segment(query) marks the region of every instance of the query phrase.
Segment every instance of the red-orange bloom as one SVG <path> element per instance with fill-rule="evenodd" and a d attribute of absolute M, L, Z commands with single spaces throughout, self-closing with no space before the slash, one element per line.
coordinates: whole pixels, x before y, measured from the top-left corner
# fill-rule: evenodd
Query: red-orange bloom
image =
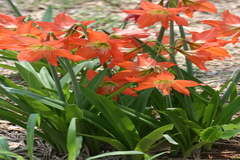
<path fill-rule="evenodd" d="M 10 16 L 2 14 L 0 14 L 0 29 L 5 29 L 16 30 L 16 27 L 17 29 L 19 25 L 23 24 L 23 21 L 22 21 L 25 16 L 17 17 Z"/>
<path fill-rule="evenodd" d="M 22 36 L 34 38 L 39 40 L 44 41 L 45 36 L 43 34 L 41 30 L 35 27 L 34 26 L 32 21 L 27 22 L 29 23 L 25 23 L 21 25 L 16 29 L 16 31 L 9 30 L 5 29 L 0 29 L 0 34 L 4 37 L 1 37 L 0 43 L 1 45 L 12 44 L 17 44 L 22 43 L 19 41 L 12 37 L 15 36 Z"/>
<path fill-rule="evenodd" d="M 103 80 L 100 85 L 96 92 L 97 93 L 103 95 L 111 94 L 122 88 L 124 84 L 128 83 L 128 81 L 124 80 L 121 79 L 121 75 L 116 74 L 110 78 L 106 76 L 104 76 Z M 91 81 L 98 73 L 93 70 L 88 70 L 86 74 L 87 74 L 89 80 Z M 132 89 L 128 88 L 124 90 L 121 93 L 126 95 L 137 96 L 137 95 Z M 117 100 L 117 96 L 116 96 L 112 99 Z"/>
<path fill-rule="evenodd" d="M 1 46 L 1 48 L 14 50 L 17 51 L 21 51 L 18 55 L 18 60 L 21 61 L 34 62 L 39 60 L 43 58 L 47 58 L 48 62 L 54 66 L 57 66 L 58 59 L 57 58 L 58 56 L 67 58 L 71 60 L 78 61 L 83 60 L 83 58 L 77 55 L 72 55 L 71 52 L 68 51 L 64 49 L 58 49 L 63 46 L 63 42 L 65 39 L 54 40 L 52 41 L 42 42 L 36 39 L 27 37 L 19 36 L 14 36 L 14 38 L 22 42 L 24 44 L 15 45 Z"/>
<path fill-rule="evenodd" d="M 118 47 L 123 45 L 126 41 L 118 39 L 110 39 L 110 37 L 106 34 L 102 32 L 95 31 L 88 29 L 88 41 L 84 47 L 77 50 L 76 54 L 86 59 L 90 59 L 95 57 L 99 57 L 100 61 L 100 62 L 102 65 L 106 62 L 110 60 L 110 57 L 112 57 L 112 60 L 123 61 L 123 55 L 120 51 Z"/>
<path fill-rule="evenodd" d="M 179 8 L 184 7 L 188 7 L 188 9 L 184 11 L 187 16 L 191 18 L 193 17 L 194 10 L 200 11 L 213 13 L 217 13 L 217 9 L 216 8 L 212 3 L 206 1 L 209 1 L 207 0 L 178 0 L 178 6 Z"/>
<path fill-rule="evenodd" d="M 79 22 L 69 16 L 68 16 L 63 12 L 59 13 L 54 19 L 54 22 L 34 22 L 38 25 L 43 28 L 44 31 L 53 31 L 56 35 L 60 36 L 61 35 L 62 37 L 66 37 L 66 35 L 64 35 L 74 24 L 79 23 L 80 23 L 86 26 L 94 22 L 96 20 L 84 21 L 79 21 Z M 78 37 L 78 36 L 82 35 L 79 31 L 82 29 L 79 27 L 76 29 L 73 29 L 74 32 L 67 36 L 74 36 Z M 76 30 L 78 29 L 80 30 L 78 31 L 79 30 Z"/>
<path fill-rule="evenodd" d="M 190 96 L 190 92 L 189 91 L 186 87 L 191 87 L 196 86 L 201 84 L 198 83 L 193 81 L 187 80 L 175 80 L 174 81 L 175 77 L 174 75 L 166 71 L 161 73 L 155 77 L 147 77 L 131 78 L 125 78 L 131 82 L 138 82 L 139 87 L 133 88 L 138 91 L 141 90 L 149 88 L 155 87 L 162 91 L 163 94 L 165 95 L 169 95 L 171 90 L 173 88 L 179 92 L 188 96 Z"/>
<path fill-rule="evenodd" d="M 122 78 L 124 78 L 128 76 L 132 76 L 136 77 L 141 76 L 155 76 L 164 71 L 164 68 L 169 68 L 177 64 L 170 62 L 158 62 L 150 57 L 148 54 L 149 53 L 145 53 L 139 56 L 138 55 L 137 62 L 135 63 L 130 61 L 126 61 L 121 63 L 116 64 L 119 66 L 126 69 L 118 73 L 122 75 Z"/>
<path fill-rule="evenodd" d="M 148 30 L 147 29 L 143 30 L 131 29 L 132 30 L 126 29 L 113 28 L 111 29 L 115 32 L 110 35 L 110 36 L 114 39 L 132 40 L 133 38 L 134 37 L 139 39 L 141 38 L 145 38 L 149 37 L 150 33 L 147 33 Z"/>
<path fill-rule="evenodd" d="M 234 45 L 237 41 L 238 43 L 238 38 L 240 35 L 240 17 L 237 16 L 230 13 L 229 12 L 228 10 L 227 10 L 222 13 L 222 15 L 223 21 L 213 20 L 207 20 L 201 21 L 204 23 L 212 26 L 217 28 L 219 32 L 218 35 L 218 37 L 224 37 L 233 36 L 232 41 L 232 42 Z"/>
<path fill-rule="evenodd" d="M 176 15 L 182 12 L 183 12 L 189 8 L 165 8 L 162 6 L 143 0 L 142 1 L 142 2 L 140 5 L 140 7 L 144 10 L 121 10 L 124 12 L 130 14 L 140 15 L 140 16 L 137 20 L 137 22 L 139 26 L 139 28 L 142 28 L 150 26 L 156 23 L 157 22 L 161 21 L 162 25 L 165 29 L 168 29 L 169 27 L 169 21 L 171 20 L 175 21 L 178 25 L 188 26 L 188 22 L 183 18 Z"/>

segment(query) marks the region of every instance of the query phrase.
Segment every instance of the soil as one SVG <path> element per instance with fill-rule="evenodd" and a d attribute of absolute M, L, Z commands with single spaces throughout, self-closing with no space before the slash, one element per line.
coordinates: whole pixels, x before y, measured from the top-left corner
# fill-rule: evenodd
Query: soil
<path fill-rule="evenodd" d="M 48 1 L 44 0 L 15 0 L 14 3 L 20 10 L 23 15 L 31 15 L 36 20 L 41 20 L 45 11 L 49 5 L 53 5 L 54 15 L 64 11 L 70 16 L 78 20 L 85 20 L 96 19 L 94 20 L 104 19 L 103 23 L 99 23 L 94 27 L 106 27 L 112 24 L 116 27 L 121 24 L 121 20 L 127 15 L 119 11 L 122 9 L 134 9 L 139 0 L 117 0 L 113 1 L 105 0 L 94 1 L 88 0 L 81 0 L 77 1 L 71 0 L 58 0 L 54 1 L 52 0 Z M 237 71 L 240 70 L 240 43 L 233 45 L 227 45 L 228 52 L 232 55 L 232 58 L 228 58 L 223 61 L 216 60 L 208 62 L 206 66 L 209 70 L 208 72 L 195 69 L 195 76 L 201 79 L 204 83 L 208 84 L 218 90 L 229 78 L 234 76 Z M 221 13 L 226 9 L 230 10 L 230 12 L 239 16 L 240 1 L 230 0 L 210 0 L 218 9 L 219 13 L 217 14 L 195 12 L 194 17 L 192 19 L 185 17 L 190 23 L 186 30 L 197 31 L 199 32 L 211 28 L 208 26 L 203 24 L 199 21 L 208 19 L 221 20 Z M 11 150 L 27 159 L 27 151 L 25 138 L 26 132 L 24 129 L 4 120 L 0 120 L 0 136 L 6 136 Z M 235 137 L 228 141 L 221 141 L 214 143 L 211 151 L 201 151 L 201 159 L 240 159 L 240 137 Z M 39 138 L 35 137 L 34 159 L 38 160 L 43 159 L 50 159 L 54 160 L 61 159 L 66 159 L 66 155 L 59 155 L 54 152 L 49 145 Z M 9 69 L 0 68 L 0 73 L 5 76 L 9 77 L 13 80 L 18 81 L 20 77 L 13 71 L 7 70 Z M 5 0 L 0 0 L 1 13 L 6 14 L 13 15 L 13 11 L 9 7 Z M 136 28 L 135 24 L 131 23 L 126 27 L 131 28 Z M 0 63 L 4 63 L 9 65 L 13 65 L 13 62 L 0 61 Z M 164 159 L 181 159 L 179 158 L 170 158 L 166 153 Z M 178 58 L 180 65 L 183 61 L 182 56 Z M 157 29 L 151 29 L 150 32 L 154 34 Z M 238 90 L 240 94 L 240 84 L 238 84 Z M 84 159 L 86 155 L 84 155 L 78 159 Z M 159 28 L 158 24 L 155 28 Z"/>

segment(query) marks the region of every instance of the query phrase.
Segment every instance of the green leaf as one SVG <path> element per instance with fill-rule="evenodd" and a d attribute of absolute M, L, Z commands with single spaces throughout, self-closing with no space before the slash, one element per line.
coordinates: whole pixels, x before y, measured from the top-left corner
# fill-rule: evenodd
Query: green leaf
<path fill-rule="evenodd" d="M 2 75 L 0 75 L 0 83 L 1 83 L 6 86 L 9 87 L 10 87 L 22 90 L 23 89 L 11 81 L 7 78 Z"/>
<path fill-rule="evenodd" d="M 136 129 L 132 122 L 116 105 L 111 101 L 100 95 L 98 95 L 89 89 L 85 87 L 81 86 L 81 90 L 82 90 L 84 96 L 100 111 L 102 115 L 106 118 L 113 128 L 115 128 L 118 133 L 118 135 L 114 137 L 117 139 L 127 147 L 130 149 L 136 148 L 135 147 L 139 139 L 139 137 Z"/>
<path fill-rule="evenodd" d="M 181 140 L 183 142 L 181 142 L 185 147 L 189 146 L 190 140 L 190 133 L 188 128 L 185 124 L 183 119 L 180 119 L 182 118 L 174 114 L 170 113 L 168 114 L 171 121 L 174 125 L 174 126 L 179 134 L 180 134 Z"/>
<path fill-rule="evenodd" d="M 165 124 L 159 121 L 154 118 L 142 113 L 140 113 L 132 109 L 122 105 L 118 105 L 119 108 L 126 114 L 133 119 L 136 118 L 140 121 L 142 121 L 142 123 L 147 124 L 149 125 L 157 128 L 162 126 Z"/>
<path fill-rule="evenodd" d="M 239 97 L 236 99 L 231 103 L 227 105 L 228 106 L 224 108 L 218 115 L 213 123 L 213 125 L 222 125 L 228 122 L 229 121 L 230 121 L 234 114 L 235 114 L 240 111 L 240 97 Z"/>
<path fill-rule="evenodd" d="M 5 90 L 11 94 L 11 95 L 13 94 L 26 95 L 44 104 L 60 110 L 64 110 L 64 107 L 70 104 L 67 103 L 56 99 L 54 99 L 47 97 L 37 94 L 24 91 L 16 89 L 10 88 L 9 87 L 0 86 L 0 91 L 2 91 L 4 90 L 1 90 L 1 88 L 2 87 L 2 89 L 7 89 Z M 20 105 L 21 102 L 19 100 L 17 101 L 13 100 L 15 99 L 12 97 L 10 98 L 10 95 L 7 95 L 9 98 L 15 102 Z M 26 106 L 24 107 L 28 108 L 30 107 Z M 7 94 L 4 92 L 5 96 Z"/>
<path fill-rule="evenodd" d="M 144 113 L 147 106 L 148 101 L 153 89 L 154 88 L 151 88 L 147 89 L 142 92 L 141 93 L 137 98 L 136 97 L 133 103 L 132 102 L 131 108 L 137 112 L 135 113 Z M 137 129 L 139 129 L 142 122 L 138 119 L 140 118 L 137 114 L 136 117 L 132 120 Z"/>
<path fill-rule="evenodd" d="M 196 149 L 202 146 L 203 145 L 207 144 L 209 142 L 200 142 L 192 146 L 184 152 L 183 157 L 185 157 L 185 158 L 190 156 L 191 153 Z"/>
<path fill-rule="evenodd" d="M 16 154 L 9 151 L 3 150 L 1 148 L 0 153 L 0 157 L 2 154 L 5 158 L 5 156 L 16 158 L 16 160 L 23 160 L 25 159 L 21 156 Z M 7 160 L 9 160 L 8 158 Z M 1 156 L 1 158 L 2 158 L 2 157 Z"/>
<path fill-rule="evenodd" d="M 122 143 L 115 139 L 107 137 L 99 136 L 90 135 L 82 134 L 78 134 L 84 136 L 89 137 L 103 141 L 111 145 L 115 148 L 120 151 L 127 150 L 127 149 Z"/>
<path fill-rule="evenodd" d="M 85 159 L 87 160 L 91 160 L 107 156 L 123 155 L 140 155 L 145 154 L 143 152 L 135 151 L 113 151 L 115 152 L 110 152 L 95 156 Z"/>
<path fill-rule="evenodd" d="M 215 117 L 217 111 L 219 107 L 219 102 L 220 100 L 218 91 L 216 91 L 212 97 L 212 98 L 209 103 L 205 110 L 205 111 L 202 122 L 202 127 L 205 128 L 211 126 L 211 124 L 212 124 Z"/>
<path fill-rule="evenodd" d="M 30 67 L 26 69 L 25 67 L 21 65 L 16 63 L 16 66 L 18 70 L 22 77 L 30 87 L 41 91 L 44 92 L 46 92 L 41 88 L 44 87 L 45 87 L 42 82 L 41 79 L 38 74 L 32 67 L 32 66 L 26 64 L 28 63 L 24 64 L 28 66 L 26 67 Z"/>
<path fill-rule="evenodd" d="M 66 120 L 70 122 L 72 118 L 76 117 L 77 119 L 78 117 L 79 122 L 83 117 L 83 113 L 80 108 L 76 105 L 74 104 L 70 104 L 72 105 L 65 106 L 65 110 Z"/>
<path fill-rule="evenodd" d="M 82 62 L 73 67 L 74 74 L 77 75 L 89 62 L 90 61 L 85 61 L 83 62 Z M 64 86 L 67 82 L 67 84 L 71 82 L 71 78 L 69 73 L 68 73 L 63 77 L 62 77 L 60 81 L 61 85 L 62 86 Z"/>
<path fill-rule="evenodd" d="M 17 71 L 16 67 L 10 66 L 11 65 L 0 64 L 0 67 L 5 68 L 12 70 Z"/>
<path fill-rule="evenodd" d="M 211 126 L 213 127 L 209 127 L 205 129 L 200 132 L 200 138 L 202 142 L 206 142 L 211 143 L 219 139 L 220 139 L 221 136 L 223 132 L 222 131 L 220 126 Z"/>
<path fill-rule="evenodd" d="M 68 160 L 75 160 L 78 156 L 82 147 L 82 136 L 76 136 L 76 118 L 72 118 L 72 119 L 69 126 L 68 130 L 67 139 L 68 157 Z"/>
<path fill-rule="evenodd" d="M 188 120 L 184 120 L 184 122 L 188 128 L 192 130 L 196 133 L 199 134 L 202 130 L 203 129 L 200 125 L 195 122 Z"/>
<path fill-rule="evenodd" d="M 108 68 L 105 68 L 105 69 L 96 75 L 90 83 L 89 82 L 88 88 L 92 90 L 92 91 L 96 91 L 102 81 L 102 80 L 106 74 L 108 70 Z"/>
<path fill-rule="evenodd" d="M 0 137 L 0 145 L 1 149 L 8 151 L 10 151 L 8 143 L 6 138 L 4 137 Z"/>
<path fill-rule="evenodd" d="M 174 145 L 178 145 L 178 144 L 173 138 L 172 140 L 172 136 L 171 138 L 168 134 L 163 134 L 163 137 L 170 143 Z"/>
<path fill-rule="evenodd" d="M 170 151 L 164 151 L 166 152 L 162 152 L 150 157 L 144 160 L 152 160 L 160 156 L 161 155 L 165 154 L 166 153 L 170 153 Z"/>
<path fill-rule="evenodd" d="M 30 160 L 33 160 L 33 156 L 34 140 L 34 129 L 36 125 L 37 119 L 39 118 L 39 114 L 31 114 L 29 117 L 27 124 L 27 142 L 28 154 L 30 158 Z"/>
<path fill-rule="evenodd" d="M 11 0 L 7 0 L 9 4 L 15 12 L 17 17 L 20 17 L 21 15 L 21 14 L 17 8 L 12 2 Z"/>
<path fill-rule="evenodd" d="M 237 136 L 240 132 L 240 127 L 239 125 L 231 124 L 225 124 L 227 125 L 222 125 L 222 127 L 224 131 L 221 136 L 221 139 L 229 139 L 229 138 Z"/>
<path fill-rule="evenodd" d="M 9 58 L 13 60 L 13 61 L 17 61 L 17 58 L 18 52 L 14 51 L 6 50 L 0 50 L 0 54 L 4 56 L 3 58 L 2 56 L 1 59 L 4 58 L 4 57 Z"/>
<path fill-rule="evenodd" d="M 36 100 L 32 98 L 25 95 L 24 97 L 26 101 L 29 105 L 35 112 L 39 113 L 41 117 L 42 117 L 55 127 L 59 132 L 64 133 L 67 131 L 67 127 L 64 121 L 54 112 L 48 107 Z"/>
<path fill-rule="evenodd" d="M 238 96 L 236 83 L 234 81 L 232 84 L 232 92 L 230 96 L 230 103 L 234 101 Z"/>
<path fill-rule="evenodd" d="M 51 5 L 49 6 L 48 7 L 43 17 L 42 21 L 45 22 L 52 22 L 53 13 L 52 12 L 52 6 Z"/>
<path fill-rule="evenodd" d="M 163 137 L 163 133 L 169 130 L 172 130 L 173 128 L 173 124 L 169 124 L 158 128 L 147 135 L 140 140 L 137 145 L 135 149 L 133 150 L 145 152 L 148 151 L 149 148 L 158 140 Z"/>
<path fill-rule="evenodd" d="M 51 89 L 55 88 L 56 86 L 54 81 L 48 71 L 45 67 L 42 67 L 39 73 L 39 75 L 41 78 L 44 85 L 44 87 Z"/>

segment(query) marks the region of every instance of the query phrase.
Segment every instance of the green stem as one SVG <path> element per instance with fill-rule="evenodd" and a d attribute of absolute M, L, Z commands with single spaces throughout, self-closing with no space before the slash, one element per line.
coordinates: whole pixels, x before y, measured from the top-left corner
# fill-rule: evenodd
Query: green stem
<path fill-rule="evenodd" d="M 168 108 L 173 108 L 170 95 L 166 95 L 167 104 Z"/>
<path fill-rule="evenodd" d="M 191 97 L 184 95 L 184 97 L 187 107 L 187 111 L 188 109 L 187 113 L 190 120 L 194 120 L 196 119 L 195 114 L 193 107 L 193 106 L 192 102 Z M 174 46 L 174 22 L 172 21 L 170 21 L 170 45 Z M 175 72 L 176 72 L 178 79 L 184 79 L 184 77 L 179 67 L 177 66 L 173 66 Z M 175 59 L 174 50 L 173 48 L 171 55 L 170 53 L 171 61 L 176 64 L 177 64 Z"/>
<path fill-rule="evenodd" d="M 162 40 L 164 35 L 165 29 L 162 25 L 162 27 L 160 29 L 157 39 L 157 41 L 161 43 Z M 156 45 L 157 45 L 157 44 L 156 43 Z"/>
<path fill-rule="evenodd" d="M 81 92 L 79 84 L 73 70 L 71 65 L 68 59 L 64 58 L 64 61 L 68 70 L 69 74 L 71 78 L 74 92 L 76 104 L 79 108 L 83 108 L 83 105 L 82 92 Z"/>
<path fill-rule="evenodd" d="M 191 76 L 193 76 L 193 72 L 192 63 L 188 58 L 185 58 L 186 61 L 187 71 Z M 186 39 L 185 32 L 183 28 L 183 26 L 179 25 L 179 28 L 181 36 L 182 39 Z M 183 49 L 187 51 L 188 50 L 189 50 L 187 43 L 183 40 L 182 41 L 183 45 Z"/>
<path fill-rule="evenodd" d="M 127 84 L 123 87 L 118 90 L 107 97 L 109 99 L 111 99 L 116 96 L 129 87 L 136 82 L 131 82 Z"/>
<path fill-rule="evenodd" d="M 17 16 L 18 17 L 22 16 L 18 9 L 17 8 L 12 2 L 11 0 L 7 0 L 9 4 L 15 12 Z"/>
<path fill-rule="evenodd" d="M 58 76 L 57 73 L 56 69 L 53 65 L 49 64 L 50 68 L 54 81 L 56 85 L 56 90 L 57 88 L 58 95 L 60 99 L 61 100 L 65 102 L 65 96 L 63 92 L 61 84 Z"/>

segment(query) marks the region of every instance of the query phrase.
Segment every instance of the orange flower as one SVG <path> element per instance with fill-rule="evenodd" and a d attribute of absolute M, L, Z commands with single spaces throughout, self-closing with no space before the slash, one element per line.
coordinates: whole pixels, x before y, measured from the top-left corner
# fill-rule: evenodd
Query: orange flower
<path fill-rule="evenodd" d="M 155 87 L 162 91 L 163 94 L 165 95 L 169 95 L 171 90 L 173 88 L 179 92 L 188 96 L 190 96 L 190 92 L 189 91 L 186 87 L 191 87 L 196 86 L 201 84 L 198 83 L 193 81 L 187 80 L 174 80 L 175 78 L 176 77 L 172 74 L 166 71 L 165 71 L 155 76 L 157 77 L 147 77 L 131 78 L 125 78 L 131 82 L 138 82 L 138 87 L 132 89 L 138 90 L 137 91 L 149 88 Z"/>
<path fill-rule="evenodd" d="M 118 39 L 110 39 L 110 37 L 106 34 L 102 32 L 94 31 L 88 29 L 88 43 L 86 43 L 85 47 L 81 48 L 78 49 L 76 53 L 78 55 L 86 59 L 90 59 L 95 57 L 99 57 L 100 61 L 100 62 L 102 65 L 106 62 L 110 60 L 110 58 L 111 56 L 113 60 L 122 61 L 123 61 L 123 55 L 120 51 L 118 47 L 123 45 L 126 41 Z"/>
<path fill-rule="evenodd" d="M 54 66 L 57 66 L 58 59 L 57 58 L 58 56 L 67 58 L 71 60 L 77 61 L 84 60 L 83 58 L 77 55 L 72 55 L 71 52 L 68 51 L 64 49 L 58 49 L 63 46 L 63 42 L 65 39 L 54 40 L 52 41 L 42 42 L 36 39 L 27 37 L 19 36 L 14 36 L 13 38 L 17 39 L 17 40 L 22 42 L 24 44 L 12 45 L 7 45 L 0 48 L 6 48 L 6 46 L 9 47 L 6 49 L 9 49 L 17 51 L 21 51 L 18 55 L 18 60 L 21 61 L 34 62 L 39 60 L 43 58 L 47 58 L 48 62 Z"/>
<path fill-rule="evenodd" d="M 188 7 L 188 9 L 184 11 L 187 16 L 191 18 L 193 17 L 194 10 L 206 12 L 217 13 L 217 9 L 216 8 L 212 3 L 206 1 L 209 1 L 207 0 L 178 0 L 178 6 L 179 8 L 184 7 Z"/>
<path fill-rule="evenodd" d="M 9 44 L 15 44 L 22 43 L 13 37 L 14 36 L 22 36 L 29 37 L 37 39 L 41 41 L 44 41 L 44 38 L 47 36 L 44 36 L 41 30 L 33 26 L 33 22 L 32 21 L 28 21 L 30 22 L 20 25 L 19 26 L 16 30 L 16 31 L 9 30 L 5 29 L 0 29 L 0 34 L 4 37 L 1 37 L 0 44 L 4 45 Z"/>
<path fill-rule="evenodd" d="M 180 13 L 181 12 L 183 12 L 189 8 L 165 8 L 159 5 L 143 0 L 142 1 L 142 2 L 140 5 L 140 7 L 144 10 L 121 10 L 124 12 L 130 14 L 140 15 L 140 17 L 136 19 L 140 29 L 141 28 L 142 28 L 150 26 L 156 23 L 157 22 L 161 21 L 162 25 L 165 29 L 168 29 L 169 27 L 169 21 L 171 20 L 175 21 L 178 25 L 188 26 L 188 22 L 183 18 L 176 15 Z"/>
<path fill-rule="evenodd" d="M 113 28 L 111 29 L 115 32 L 110 35 L 110 36 L 114 39 L 132 40 L 133 38 L 134 37 L 139 39 L 141 38 L 145 38 L 149 37 L 150 33 L 147 33 L 148 30 L 147 29 L 143 30 L 131 29 L 132 30 L 126 29 Z"/>
<path fill-rule="evenodd" d="M 74 24 L 79 23 L 80 23 L 86 26 L 94 22 L 96 20 L 84 21 L 79 21 L 79 22 L 69 16 L 68 16 L 63 12 L 60 13 L 54 18 L 54 22 L 34 22 L 38 25 L 43 28 L 44 31 L 52 31 L 58 36 L 62 35 L 60 36 L 64 37 L 64 35 Z M 69 36 L 73 36 L 78 37 L 83 34 L 81 34 L 79 31 L 82 29 L 79 29 L 77 26 L 77 29 L 73 29 L 75 31 Z M 79 30 L 78 32 L 77 30 L 78 28 Z"/>
<path fill-rule="evenodd" d="M 212 26 L 218 29 L 218 37 L 224 37 L 233 36 L 232 41 L 232 42 L 234 45 L 237 41 L 238 43 L 238 38 L 240 35 L 240 17 L 237 16 L 230 13 L 229 12 L 228 10 L 227 10 L 222 13 L 222 15 L 223 21 L 215 20 L 207 20 L 201 21 L 204 23 Z"/>
<path fill-rule="evenodd" d="M 22 21 L 25 16 L 17 17 L 16 18 L 14 17 L 2 14 L 0 14 L 0 29 L 6 29 L 15 30 L 17 29 L 19 25 L 23 24 L 24 22 Z"/>
<path fill-rule="evenodd" d="M 104 76 L 103 80 L 100 85 L 96 92 L 97 93 L 102 95 L 111 94 L 122 88 L 124 84 L 128 83 L 128 81 L 124 80 L 121 79 L 120 75 L 116 74 L 110 78 L 106 76 Z M 137 96 L 135 92 L 132 89 L 128 88 L 121 92 L 121 93 L 126 95 Z M 91 81 L 98 73 L 93 70 L 88 70 L 86 74 L 87 74 L 89 80 Z M 117 96 L 112 99 L 117 100 Z"/>
<path fill-rule="evenodd" d="M 158 62 L 150 57 L 148 54 L 149 53 L 145 53 L 139 56 L 138 55 L 137 61 L 136 63 L 128 61 L 116 64 L 119 66 L 126 69 L 126 70 L 120 72 L 118 73 L 122 75 L 122 78 L 124 78 L 128 76 L 132 76 L 136 77 L 141 76 L 155 76 L 164 71 L 164 68 L 169 68 L 177 64 L 170 62 Z"/>

